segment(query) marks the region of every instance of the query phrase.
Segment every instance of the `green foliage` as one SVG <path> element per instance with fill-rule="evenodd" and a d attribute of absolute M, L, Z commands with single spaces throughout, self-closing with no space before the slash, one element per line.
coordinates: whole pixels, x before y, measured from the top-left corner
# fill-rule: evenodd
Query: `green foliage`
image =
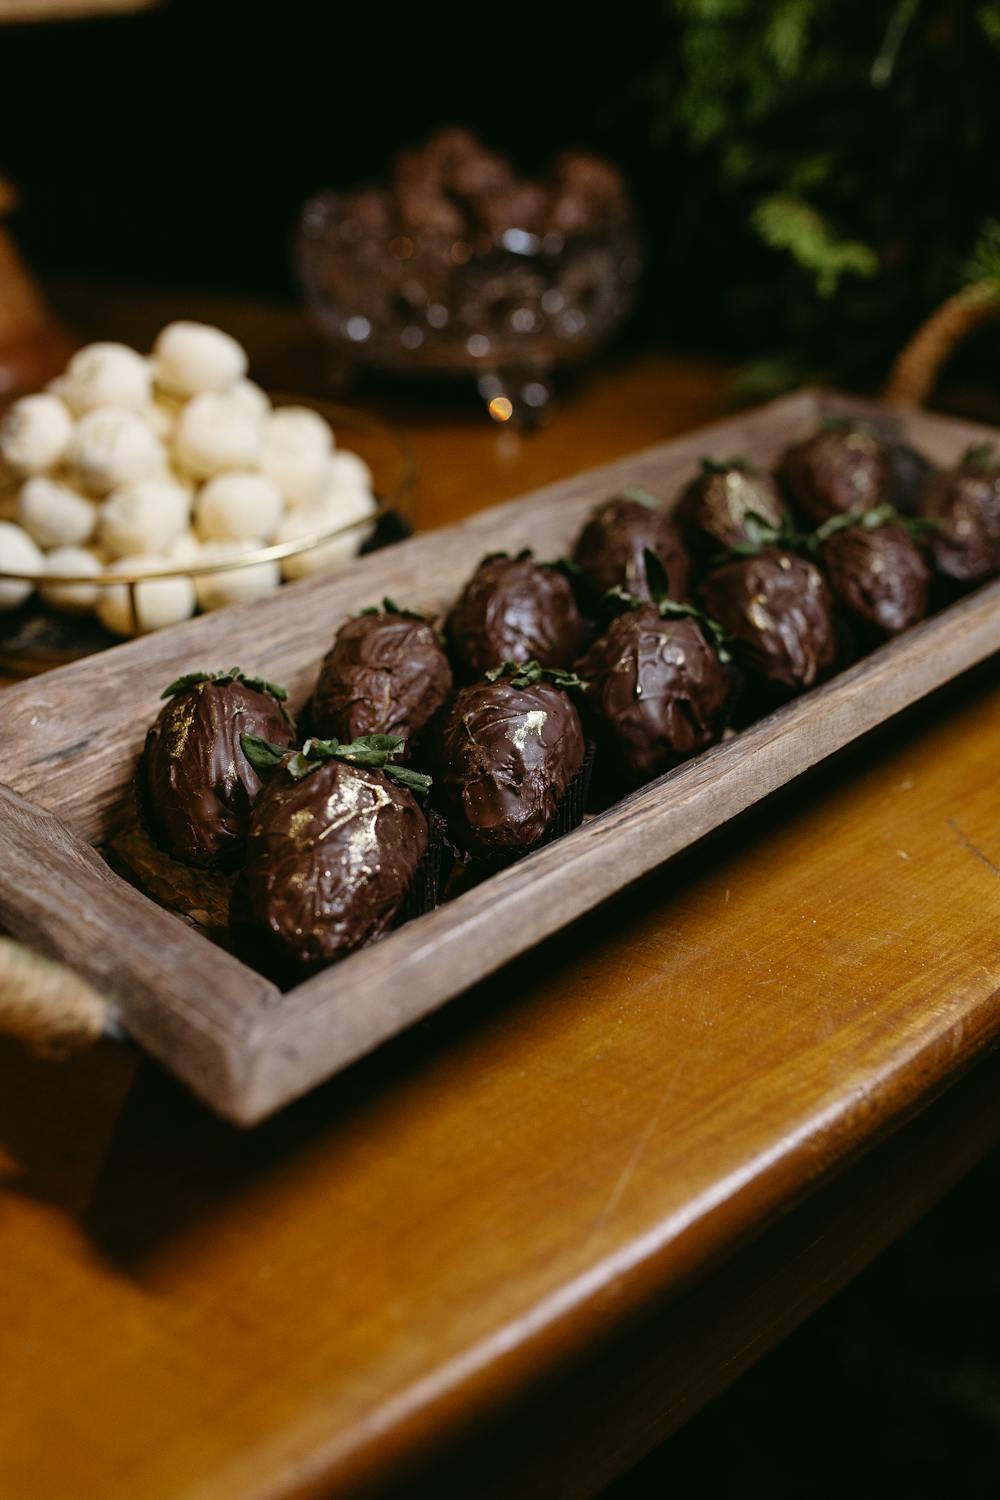
<path fill-rule="evenodd" d="M 841 275 L 848 273 L 870 277 L 878 270 L 878 259 L 874 249 L 860 242 L 839 238 L 822 215 L 800 198 L 790 193 L 779 193 L 763 200 L 753 211 L 751 222 L 763 241 L 773 248 L 788 250 L 798 264 L 815 275 L 817 290 L 822 297 L 829 297 L 836 291 Z"/>
<path fill-rule="evenodd" d="M 851 378 L 864 369 L 880 375 L 911 329 L 967 277 L 997 281 L 1000 267 L 1000 179 L 996 143 L 1000 136 L 1000 0 L 664 0 L 665 60 L 653 79 L 656 135 L 666 153 L 665 175 L 686 176 L 698 206 L 685 209 L 695 228 L 684 245 L 691 265 L 713 267 L 719 286 L 715 305 L 707 311 L 779 375 L 771 354 L 794 347 L 800 369 Z"/>
<path fill-rule="evenodd" d="M 964 278 L 969 285 L 979 285 L 985 283 L 992 283 L 1000 290 L 1000 221 L 993 219 L 986 221 L 972 253 L 962 268 Z"/>

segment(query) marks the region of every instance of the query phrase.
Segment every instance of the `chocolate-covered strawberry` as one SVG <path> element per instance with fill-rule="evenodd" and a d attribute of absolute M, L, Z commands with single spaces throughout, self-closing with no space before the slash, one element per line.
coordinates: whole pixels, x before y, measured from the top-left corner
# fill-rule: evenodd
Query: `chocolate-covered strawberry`
<path fill-rule="evenodd" d="M 384 734 L 400 736 L 410 745 L 443 705 L 452 688 L 452 671 L 436 629 L 426 616 L 401 609 L 386 598 L 381 609 L 367 609 L 343 624 L 321 666 L 311 705 L 311 727 L 317 734 L 349 742 L 363 735 Z"/>
<path fill-rule="evenodd" d="M 544 666 L 568 667 L 580 650 L 583 626 L 569 579 L 558 566 L 535 563 L 529 550 L 514 556 L 502 553 L 484 557 L 448 615 L 446 631 L 456 665 L 465 680 L 475 679 L 508 660 L 520 663 L 535 659 Z"/>
<path fill-rule="evenodd" d="M 797 508 L 811 521 L 820 523 L 837 514 L 864 511 L 892 501 L 895 482 L 893 460 L 890 448 L 867 426 L 840 419 L 830 419 L 813 435 L 788 447 L 780 464 L 779 477 Z"/>
<path fill-rule="evenodd" d="M 441 724 L 435 788 L 452 842 L 470 855 L 489 860 L 513 857 L 533 848 L 555 824 L 562 800 L 584 762 L 585 744 L 579 713 L 563 685 L 577 682 L 571 674 L 545 670 L 535 663 L 507 665 L 489 674 L 491 679 L 468 686 L 457 693 Z"/>
<path fill-rule="evenodd" d="M 823 575 L 813 563 L 795 553 L 779 547 L 765 547 L 752 555 L 735 557 L 711 572 L 702 587 L 702 600 L 707 613 L 721 624 L 729 637 L 734 657 L 749 674 L 784 692 L 808 688 L 832 671 L 838 650 L 832 599 Z"/>
<path fill-rule="evenodd" d="M 609 590 L 618 587 L 639 598 L 650 598 L 645 559 L 647 551 L 658 557 L 667 575 L 670 597 L 683 602 L 688 596 L 691 577 L 691 562 L 672 517 L 653 496 L 642 490 L 634 489 L 601 503 L 592 513 L 577 538 L 572 559 L 579 571 L 581 584 L 595 603 Z"/>
<path fill-rule="evenodd" d="M 905 522 L 889 507 L 881 507 L 861 515 L 834 518 L 818 530 L 815 540 L 819 556 L 834 597 L 863 634 L 880 638 L 900 633 L 923 618 L 927 614 L 931 574 L 917 536 L 918 522 Z"/>
<path fill-rule="evenodd" d="M 689 550 L 700 558 L 711 557 L 740 543 L 755 540 L 758 523 L 780 531 L 786 521 L 786 511 L 773 478 L 756 471 L 740 458 L 719 461 L 704 458 L 699 473 L 684 489 L 673 514 Z"/>
<path fill-rule="evenodd" d="M 937 531 L 933 544 L 933 558 L 936 568 L 947 577 L 964 584 L 979 583 L 1000 573 L 1000 458 L 990 445 L 970 448 L 953 470 L 933 475 L 922 492 L 919 508 L 921 516 L 935 523 Z"/>
<path fill-rule="evenodd" d="M 393 762 L 404 746 L 397 736 L 368 736 L 349 744 L 308 739 L 300 752 L 285 755 L 279 747 L 247 735 L 243 747 L 267 781 L 253 809 L 238 899 L 239 926 L 246 925 L 294 970 L 310 971 L 336 960 L 383 933 L 397 916 L 428 845 L 428 823 L 416 797 L 426 794 L 431 779 Z"/>
<path fill-rule="evenodd" d="M 578 673 L 587 685 L 587 708 L 600 742 L 632 777 L 647 779 L 707 747 L 721 736 L 733 695 L 732 681 L 726 666 L 721 631 L 691 607 L 663 600 L 659 603 L 640 601 L 615 618 L 577 666 Z"/>
<path fill-rule="evenodd" d="M 240 857 L 246 840 L 251 808 L 260 788 L 260 778 L 241 747 L 243 734 L 258 735 L 286 748 L 296 744 L 295 728 L 284 707 L 287 695 L 282 688 L 234 668 L 224 672 L 187 674 L 168 686 L 161 696 L 168 700 L 148 732 L 139 768 L 139 791 L 144 820 L 159 845 L 175 859 L 196 866 L 209 867 L 232 864 Z"/>

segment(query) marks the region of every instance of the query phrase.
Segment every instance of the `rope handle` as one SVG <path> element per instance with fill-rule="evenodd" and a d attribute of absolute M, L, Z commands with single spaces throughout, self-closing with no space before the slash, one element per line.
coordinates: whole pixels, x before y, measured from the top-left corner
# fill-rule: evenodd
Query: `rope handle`
<path fill-rule="evenodd" d="M 0 938 L 0 1034 L 22 1042 L 38 1056 L 51 1060 L 62 1060 L 95 1043 L 109 1028 L 109 1007 L 106 1001 L 84 980 L 60 963 L 44 957 L 7 938 Z"/>
<path fill-rule="evenodd" d="M 943 368 L 959 345 L 975 330 L 1000 314 L 1000 294 L 994 281 L 980 281 L 949 297 L 912 336 L 894 361 L 882 398 L 889 404 L 904 407 L 919 407 L 925 405 Z"/>

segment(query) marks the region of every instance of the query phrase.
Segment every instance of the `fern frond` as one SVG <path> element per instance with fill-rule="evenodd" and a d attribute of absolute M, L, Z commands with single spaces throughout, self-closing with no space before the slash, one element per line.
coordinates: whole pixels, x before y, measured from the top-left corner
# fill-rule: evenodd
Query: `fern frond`
<path fill-rule="evenodd" d="M 761 239 L 771 247 L 789 252 L 797 263 L 815 276 L 819 293 L 826 298 L 835 292 L 842 276 L 848 274 L 869 278 L 877 273 L 879 265 L 875 251 L 863 242 L 838 238 L 830 223 L 804 200 L 790 193 L 777 193 L 759 203 L 753 211 L 752 224 Z"/>

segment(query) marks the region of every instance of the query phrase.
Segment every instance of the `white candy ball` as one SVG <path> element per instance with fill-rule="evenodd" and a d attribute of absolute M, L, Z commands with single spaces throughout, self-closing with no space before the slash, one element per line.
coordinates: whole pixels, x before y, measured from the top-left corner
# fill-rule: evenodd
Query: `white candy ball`
<path fill-rule="evenodd" d="M 316 412 L 306 407 L 288 406 L 272 411 L 264 425 L 262 442 L 265 450 L 279 450 L 298 454 L 311 453 L 328 454 L 335 443 L 330 425 Z"/>
<path fill-rule="evenodd" d="M 375 512 L 376 506 L 371 497 L 355 493 L 328 499 L 320 505 L 295 509 L 286 515 L 276 533 L 275 542 L 289 541 L 366 520 Z M 310 550 L 291 555 L 282 562 L 282 571 L 285 578 L 291 580 L 337 570 L 356 556 L 371 531 L 371 527 L 360 528 L 334 538 Z"/>
<path fill-rule="evenodd" d="M 122 343 L 101 342 L 84 347 L 74 355 L 58 384 L 59 393 L 77 416 L 99 408 L 110 407 L 140 411 L 149 405 L 152 397 L 152 373 L 148 359 Z"/>
<path fill-rule="evenodd" d="M 56 466 L 62 461 L 71 440 L 74 424 L 69 408 L 57 395 L 37 394 L 25 397 L 14 403 L 0 423 L 0 455 L 12 471 L 24 475 L 38 474 Z"/>
<path fill-rule="evenodd" d="M 85 612 L 93 608 L 97 600 L 99 589 L 96 585 L 42 583 L 39 588 L 42 599 L 52 607 L 71 612 Z M 45 560 L 47 573 L 57 575 L 98 575 L 102 570 L 101 563 L 93 551 L 75 546 L 56 547 L 49 552 Z"/>
<path fill-rule="evenodd" d="M 197 479 L 207 479 L 225 471 L 254 469 L 257 465 L 260 451 L 259 424 L 242 403 L 228 395 L 204 394 L 195 397 L 186 404 L 178 421 L 174 437 L 174 456 L 179 467 Z"/>
<path fill-rule="evenodd" d="M 149 632 L 184 620 L 195 612 L 196 598 L 192 580 L 185 576 L 142 581 L 134 586 L 137 622 L 133 624 L 129 601 L 128 585 L 109 585 L 101 589 L 97 605 L 97 616 L 106 629 L 123 636 Z M 155 558 L 146 555 L 121 558 L 113 564 L 113 571 L 133 572 L 164 567 L 170 561 L 164 557 Z"/>
<path fill-rule="evenodd" d="M 201 575 L 194 580 L 199 603 L 202 610 L 209 611 L 235 604 L 253 601 L 275 590 L 280 584 L 280 568 L 277 561 L 267 561 L 236 569 Z M 202 561 L 222 561 L 237 557 L 264 545 L 260 539 L 216 541 L 206 543 L 202 551 Z"/>
<path fill-rule="evenodd" d="M 107 494 L 116 487 L 161 472 L 165 465 L 165 451 L 152 430 L 136 413 L 106 406 L 89 412 L 80 420 L 67 449 L 67 462 L 85 492 L 100 496 Z"/>
<path fill-rule="evenodd" d="M 326 472 L 327 489 L 329 493 L 338 493 L 358 490 L 371 495 L 373 488 L 373 476 L 367 464 L 353 451 L 339 449 L 329 457 Z"/>
<path fill-rule="evenodd" d="M 200 541 L 193 531 L 186 531 L 180 535 L 170 547 L 168 553 L 170 560 L 183 564 L 195 565 L 202 560 L 203 547 Z"/>
<path fill-rule="evenodd" d="M 18 504 L 18 521 L 41 547 L 76 546 L 88 540 L 94 532 L 98 517 L 98 508 L 95 502 L 64 483 L 42 476 L 27 479 L 21 489 Z"/>
<path fill-rule="evenodd" d="M 188 527 L 190 510 L 188 492 L 170 478 L 149 478 L 119 487 L 112 492 L 100 509 L 99 539 L 102 546 L 113 556 L 163 554 Z"/>
<path fill-rule="evenodd" d="M 261 422 L 267 417 L 271 410 L 270 400 L 264 391 L 255 383 L 245 378 L 236 382 L 228 393 L 233 399 L 243 405 L 248 412 Z"/>
<path fill-rule="evenodd" d="M 282 497 L 277 487 L 265 475 L 248 472 L 232 472 L 217 476 L 206 483 L 200 491 L 195 502 L 195 523 L 198 534 L 204 539 L 270 538 L 282 514 Z"/>
<path fill-rule="evenodd" d="M 141 414 L 158 438 L 165 443 L 172 441 L 178 419 L 185 404 L 182 399 L 159 391 Z"/>
<path fill-rule="evenodd" d="M 0 521 L 0 574 L 6 571 L 42 574 L 45 566 L 44 557 L 30 536 L 19 526 L 10 522 Z M 31 595 L 33 587 L 32 583 L 10 580 L 0 580 L 0 610 L 16 608 Z"/>
<path fill-rule="evenodd" d="M 277 448 L 265 448 L 261 450 L 260 469 L 278 488 L 288 505 L 294 507 L 321 504 L 328 485 L 327 467 L 330 457 L 329 453 L 315 452 L 296 453 Z"/>
<path fill-rule="evenodd" d="M 156 339 L 153 351 L 157 383 L 166 390 L 182 396 L 191 396 L 206 392 L 221 392 L 245 376 L 248 356 L 235 339 L 218 329 L 197 322 L 177 321 L 164 328 Z"/>

